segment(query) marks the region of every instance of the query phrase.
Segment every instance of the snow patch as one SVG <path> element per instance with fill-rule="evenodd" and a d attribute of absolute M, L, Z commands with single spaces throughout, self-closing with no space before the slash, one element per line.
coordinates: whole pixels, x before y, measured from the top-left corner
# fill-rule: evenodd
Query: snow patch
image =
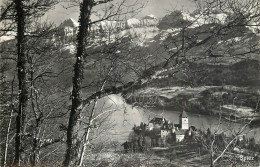
<path fill-rule="evenodd" d="M 164 31 L 162 31 L 160 39 L 162 41 L 166 39 L 167 37 L 172 36 L 173 37 L 179 34 L 182 29 L 180 28 L 170 28 L 172 29 L 168 29 Z"/>
<path fill-rule="evenodd" d="M 238 107 L 234 105 L 224 105 L 221 107 L 233 110 L 236 110 L 248 112 L 250 111 L 250 112 L 254 111 L 252 108 L 248 107 Z"/>
<path fill-rule="evenodd" d="M 140 91 L 139 93 L 142 94 L 156 96 L 161 96 L 166 98 L 171 99 L 179 95 L 179 94 L 194 95 L 206 90 L 207 89 L 211 87 L 212 86 L 205 86 L 190 88 L 192 87 L 182 87 L 177 86 L 173 87 L 159 88 L 152 87 L 141 90 Z"/>
<path fill-rule="evenodd" d="M 233 42 L 237 42 L 241 41 L 242 37 L 237 37 L 229 39 L 226 41 L 230 43 Z"/>
<path fill-rule="evenodd" d="M 1 36 L 0 39 L 0 43 L 14 39 L 15 39 L 15 36 Z"/>
<path fill-rule="evenodd" d="M 0 37 L 0 43 L 11 40 L 15 39 L 16 33 L 11 31 L 9 32 L 8 32 L 5 34 L 1 34 Z"/>
<path fill-rule="evenodd" d="M 72 24 L 73 22 L 74 27 L 78 27 L 79 25 L 79 23 L 73 19 L 71 17 Z"/>
<path fill-rule="evenodd" d="M 63 49 L 62 47 L 62 51 L 67 51 L 68 49 L 70 54 L 74 54 L 76 52 L 76 48 L 75 45 L 71 45 L 73 44 L 69 45 L 66 45 Z"/>
<path fill-rule="evenodd" d="M 216 14 L 212 14 L 206 15 L 198 14 L 193 17 L 186 13 L 181 13 L 183 14 L 183 18 L 186 20 L 193 22 L 193 23 L 190 28 L 195 28 L 200 26 L 206 24 L 214 23 L 225 24 L 226 22 L 227 15 L 223 13 Z"/>
<path fill-rule="evenodd" d="M 142 19 L 158 19 L 152 14 L 146 16 Z"/>
<path fill-rule="evenodd" d="M 128 19 L 126 22 L 126 28 L 131 28 L 136 27 L 141 25 L 141 24 L 140 20 L 135 18 L 130 18 L 132 19 Z"/>

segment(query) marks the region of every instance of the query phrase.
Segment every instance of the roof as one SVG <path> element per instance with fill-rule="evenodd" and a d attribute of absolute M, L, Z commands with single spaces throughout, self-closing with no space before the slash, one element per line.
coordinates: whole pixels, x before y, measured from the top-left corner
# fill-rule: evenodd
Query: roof
<path fill-rule="evenodd" d="M 161 128 L 163 130 L 171 130 L 173 126 L 171 125 L 173 124 L 170 124 L 164 123 Z"/>
<path fill-rule="evenodd" d="M 161 124 L 163 123 L 163 119 L 165 118 L 154 117 L 156 118 L 153 118 L 150 122 L 150 123 Z"/>
<path fill-rule="evenodd" d="M 174 124 L 174 128 L 175 127 L 181 128 L 181 125 L 179 124 Z"/>
<path fill-rule="evenodd" d="M 185 118 L 189 117 L 188 116 L 186 112 L 185 111 L 184 109 L 183 111 L 180 115 L 180 117 Z"/>

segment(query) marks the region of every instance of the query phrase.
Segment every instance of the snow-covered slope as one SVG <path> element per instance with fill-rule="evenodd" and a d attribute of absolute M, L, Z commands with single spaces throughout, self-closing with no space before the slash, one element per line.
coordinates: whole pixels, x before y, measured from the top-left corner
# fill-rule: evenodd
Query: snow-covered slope
<path fill-rule="evenodd" d="M 11 40 L 15 38 L 15 32 L 8 32 L 8 33 L 1 36 L 0 34 L 0 43 Z"/>
<path fill-rule="evenodd" d="M 119 29 L 121 30 L 135 28 L 144 27 L 157 26 L 159 21 L 155 16 L 151 14 L 152 15 L 148 15 L 140 19 L 135 18 L 131 18 L 125 21 L 103 21 L 99 22 L 94 25 L 91 26 L 91 28 L 93 31 L 97 31 L 101 30 L 105 31 L 110 29 Z"/>
<path fill-rule="evenodd" d="M 90 28 L 91 32 L 94 36 L 91 46 L 99 46 L 101 45 L 97 42 L 106 43 L 108 42 L 107 37 L 108 34 L 109 36 L 109 42 L 113 42 L 119 38 L 130 36 L 136 39 L 136 40 L 132 42 L 138 45 L 143 46 L 145 41 L 148 41 L 155 37 L 159 32 L 159 30 L 157 27 L 159 20 L 154 15 L 150 14 L 140 19 L 134 18 L 129 19 L 125 21 L 120 21 L 108 20 L 102 21 L 92 25 L 91 26 Z M 66 39 L 71 39 L 71 37 L 75 37 L 78 30 L 78 26 L 79 26 L 78 22 L 72 19 L 67 19 L 69 20 L 66 20 L 58 26 L 59 31 L 60 31 L 59 35 L 66 41 Z"/>
<path fill-rule="evenodd" d="M 15 38 L 15 36 L 10 36 L 12 35 L 8 36 L 1 36 L 0 39 L 0 43 L 11 40 Z"/>

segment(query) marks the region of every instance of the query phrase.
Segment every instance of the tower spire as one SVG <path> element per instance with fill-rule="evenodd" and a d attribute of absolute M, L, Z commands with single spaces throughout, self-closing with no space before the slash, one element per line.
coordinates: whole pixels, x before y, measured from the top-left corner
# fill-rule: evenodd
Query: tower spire
<path fill-rule="evenodd" d="M 183 112 L 180 114 L 179 119 L 179 123 L 181 127 L 181 129 L 189 129 L 188 119 L 188 115 L 187 114 L 184 109 Z"/>

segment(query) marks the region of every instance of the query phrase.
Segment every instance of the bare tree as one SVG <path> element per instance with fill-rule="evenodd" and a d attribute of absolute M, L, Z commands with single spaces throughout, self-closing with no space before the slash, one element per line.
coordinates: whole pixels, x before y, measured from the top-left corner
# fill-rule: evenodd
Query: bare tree
<path fill-rule="evenodd" d="M 26 125 L 27 127 L 27 136 L 32 139 L 32 145 L 31 152 L 28 156 L 30 157 L 30 162 L 33 166 L 38 163 L 42 157 L 41 154 L 45 148 L 59 142 L 63 141 L 63 132 L 59 131 L 58 127 L 54 128 L 50 131 L 43 133 L 43 131 L 47 131 L 48 123 L 53 122 L 56 118 L 57 122 L 59 117 L 62 117 L 67 113 L 62 111 L 67 102 L 63 96 L 67 97 L 68 94 L 64 93 L 59 90 L 60 88 L 59 83 L 53 83 L 60 75 L 64 73 L 65 69 L 61 67 L 57 70 L 54 65 L 58 62 L 63 62 L 60 57 L 59 51 L 60 45 L 57 46 L 52 39 L 54 31 L 53 30 L 54 26 L 50 24 L 44 23 L 38 23 L 36 22 L 34 27 L 31 27 L 31 37 L 28 43 L 31 47 L 26 50 L 26 54 L 28 61 L 28 76 L 29 74 L 28 81 L 30 85 L 29 93 L 30 101 L 28 108 L 29 108 L 27 115 L 32 117 L 27 119 Z"/>
<path fill-rule="evenodd" d="M 28 99 L 27 95 L 28 91 L 26 84 L 26 68 L 25 70 L 26 58 L 24 53 L 25 45 L 25 21 L 24 6 L 22 1 L 16 0 L 15 3 L 16 14 L 17 26 L 17 67 L 18 71 L 19 89 L 18 87 L 19 97 L 18 114 L 16 118 L 16 124 L 15 153 L 15 158 L 14 163 L 19 164 L 20 162 L 20 158 L 22 139 L 22 134 L 24 122 L 27 103 L 27 99 Z"/>
<path fill-rule="evenodd" d="M 1 14 L 1 24 L 5 25 L 6 29 L 3 29 L 4 32 L 12 32 L 10 33 L 16 32 L 16 44 L 17 66 L 18 90 L 18 102 L 19 102 L 15 121 L 16 127 L 15 146 L 15 150 L 14 163 L 20 165 L 21 155 L 23 151 L 22 144 L 26 133 L 25 130 L 25 123 L 26 115 L 28 112 L 27 107 L 28 109 L 28 98 L 29 100 L 28 91 L 27 64 L 28 61 L 26 55 L 26 48 L 28 48 L 27 41 L 28 43 L 28 36 L 30 34 L 29 25 L 31 25 L 33 20 L 38 17 L 41 17 L 49 8 L 57 2 L 53 1 L 25 1 L 15 0 L 10 3 L 6 3 L 6 7 L 2 7 Z"/>
<path fill-rule="evenodd" d="M 90 0 L 83 0 L 83 1 L 80 6 L 80 15 L 79 24 L 80 22 L 79 31 L 77 37 L 77 45 L 76 62 L 74 66 L 73 88 L 72 93 L 72 103 L 69 122 L 67 130 L 67 149 L 64 162 L 62 163 L 67 166 L 68 166 L 73 158 L 70 158 L 78 154 L 76 150 L 79 148 L 73 148 L 73 145 L 78 145 L 78 143 L 73 142 L 74 125 L 80 115 L 80 108 L 82 99 L 81 98 L 81 91 L 83 75 L 83 64 L 84 60 L 85 48 L 86 43 L 85 39 L 88 34 L 88 33 L 91 11 L 94 5 L 94 2 Z"/>
<path fill-rule="evenodd" d="M 64 162 L 62 163 L 65 165 L 69 165 L 71 161 L 79 165 L 82 165 L 86 143 L 88 142 L 88 138 L 90 129 L 88 127 L 85 134 L 84 145 L 81 149 L 80 146 L 80 141 L 77 141 L 77 134 L 75 134 L 77 127 L 74 126 L 77 120 L 81 118 L 81 113 L 83 108 L 88 104 L 93 103 L 93 107 L 90 111 L 89 119 L 89 123 L 91 126 L 93 120 L 94 112 L 96 104 L 98 99 L 101 98 L 101 94 L 104 94 L 104 88 L 110 74 L 115 67 L 112 61 L 107 73 L 106 73 L 104 78 L 99 85 L 97 92 L 87 98 L 87 100 L 82 101 L 81 93 L 82 89 L 83 72 L 84 66 L 84 62 L 86 58 L 90 56 L 87 52 L 85 48 L 90 44 L 89 38 L 90 32 L 89 33 L 90 25 L 110 18 L 118 15 L 122 15 L 121 11 L 124 5 L 125 1 L 120 2 L 114 10 L 113 8 L 113 4 L 110 4 L 110 0 L 106 1 L 101 1 L 95 2 L 86 0 L 82 0 L 84 1 L 80 4 L 79 31 L 78 29 L 76 49 L 77 47 L 76 56 L 76 62 L 74 66 L 73 87 L 71 98 L 72 100 L 72 104 L 70 114 L 69 122 L 67 130 L 67 149 Z M 91 14 L 93 13 L 92 10 L 94 6 L 98 5 L 107 4 L 112 7 L 111 9 L 106 8 L 104 9 L 108 12 L 104 12 L 104 16 L 98 20 L 91 22 L 90 19 Z M 106 94 L 112 93 L 114 92 L 110 91 L 115 87 L 106 90 Z M 76 159 L 77 155 L 81 155 L 77 161 Z M 130 13 L 129 11 L 125 11 L 124 14 Z"/>
<path fill-rule="evenodd" d="M 208 128 L 206 133 L 204 135 L 200 135 L 196 137 L 196 139 L 202 146 L 205 149 L 209 152 L 210 158 L 210 166 L 213 166 L 212 167 L 216 165 L 220 159 L 224 158 L 228 158 L 231 163 L 235 162 L 237 157 L 236 156 L 232 156 L 232 153 L 238 142 L 243 137 L 247 135 L 250 131 L 249 127 L 252 122 L 255 118 L 254 116 L 249 118 L 249 120 L 243 124 L 235 128 L 234 127 L 234 123 L 231 121 L 229 122 L 227 127 L 221 127 L 223 122 L 222 118 L 223 119 L 221 107 L 220 108 L 219 119 L 218 124 L 214 127 Z M 258 109 L 259 99 L 256 103 L 256 108 L 254 114 L 255 116 L 256 114 L 256 110 Z"/>
<path fill-rule="evenodd" d="M 1 131 L 2 135 L 0 136 L 1 138 L 1 158 L 2 164 L 6 164 L 6 163 L 8 159 L 8 152 L 10 149 L 11 142 L 9 141 L 13 139 L 12 127 L 13 129 L 12 122 L 13 122 L 14 106 L 13 91 L 13 84 L 14 78 L 12 82 L 8 81 L 6 74 L 8 70 L 8 65 L 9 65 L 6 61 L 3 65 L 2 63 L 0 69 L 1 73 L 0 82 L 1 102 L 0 106 L 1 114 Z M 12 110 L 9 114 L 8 110 Z M 12 87 L 8 86 L 11 83 Z"/>

